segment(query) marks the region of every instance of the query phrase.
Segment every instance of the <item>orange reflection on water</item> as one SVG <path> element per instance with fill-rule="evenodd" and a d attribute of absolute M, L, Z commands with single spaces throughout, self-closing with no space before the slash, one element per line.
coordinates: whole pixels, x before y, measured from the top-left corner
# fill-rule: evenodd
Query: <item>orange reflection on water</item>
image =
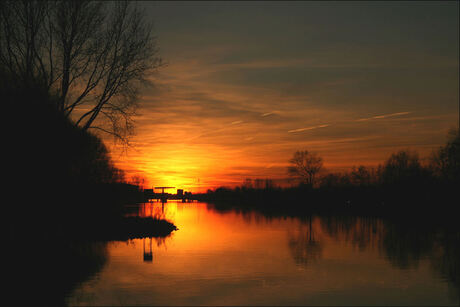
<path fill-rule="evenodd" d="M 139 215 L 166 218 L 179 228 L 168 237 L 161 239 L 152 238 L 138 239 L 127 242 L 114 242 L 109 244 L 110 261 L 96 279 L 82 285 L 70 300 L 71 305 L 129 305 L 133 304 L 162 305 L 345 305 L 384 303 L 401 305 L 440 304 L 449 305 L 445 282 L 433 276 L 433 270 L 428 260 L 417 257 L 407 259 L 415 264 L 402 268 L 394 264 L 404 264 L 405 256 L 394 253 L 404 251 L 392 248 L 407 245 L 405 239 L 398 236 L 386 236 L 395 230 L 387 231 L 381 220 L 369 218 L 328 217 L 298 218 L 268 218 L 255 213 L 240 214 L 234 211 L 218 211 L 204 203 L 184 203 L 171 201 L 167 203 L 149 203 L 139 208 Z M 87 301 L 75 299 L 85 295 L 89 297 Z M 415 248 L 408 255 L 417 255 Z M 395 245 L 384 245 L 393 241 Z"/>
<path fill-rule="evenodd" d="M 167 219 L 179 227 L 171 236 L 158 243 L 154 251 L 154 263 L 157 273 L 192 277 L 200 276 L 207 279 L 231 276 L 241 278 L 252 278 L 259 274 L 297 274 L 298 269 L 305 270 L 302 266 L 326 260 L 333 260 L 349 257 L 357 263 L 364 262 L 370 264 L 381 265 L 382 259 L 378 256 L 379 250 L 371 250 L 364 254 L 356 254 L 355 246 L 359 246 L 360 239 L 374 243 L 379 233 L 360 230 L 363 226 L 358 223 L 346 232 L 342 229 L 334 230 L 334 221 L 329 225 L 317 218 L 302 221 L 297 218 L 282 218 L 268 219 L 256 213 L 242 214 L 231 211 L 225 213 L 213 210 L 205 203 L 184 203 L 172 201 L 163 204 L 159 202 L 148 203 L 140 207 L 139 215 L 152 216 Z M 137 240 L 134 244 L 140 256 L 142 244 Z M 368 238 L 360 238 L 358 234 L 370 234 Z M 132 246 L 127 246 L 125 251 L 128 255 Z M 117 247 L 117 253 L 122 251 Z"/>
<path fill-rule="evenodd" d="M 181 251 L 205 250 L 212 252 L 227 250 L 239 250 L 251 246 L 251 248 L 263 251 L 267 250 L 266 244 L 266 240 L 261 238 L 260 235 L 266 236 L 255 229 L 259 228 L 261 223 L 266 224 L 258 215 L 251 215 L 244 218 L 240 215 L 233 212 L 222 214 L 216 211 L 206 209 L 208 204 L 202 203 L 185 203 L 170 201 L 168 203 L 154 202 L 145 204 L 140 206 L 139 213 L 142 216 L 151 216 L 163 218 L 171 222 L 177 226 L 179 230 L 174 232 L 171 240 L 166 240 L 166 244 L 168 248 L 171 246 L 180 247 Z M 284 240 L 286 235 L 284 232 L 274 232 L 272 240 Z"/>

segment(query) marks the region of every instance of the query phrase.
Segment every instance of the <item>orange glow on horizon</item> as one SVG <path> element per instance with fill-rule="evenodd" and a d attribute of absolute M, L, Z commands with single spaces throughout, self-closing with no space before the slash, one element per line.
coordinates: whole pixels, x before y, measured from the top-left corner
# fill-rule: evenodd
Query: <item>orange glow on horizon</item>
<path fill-rule="evenodd" d="M 115 164 L 126 172 L 127 178 L 137 175 L 145 179 L 144 187 L 171 186 L 195 193 L 203 192 L 222 186 L 233 187 L 242 184 L 246 178 L 272 179 L 287 182 L 289 160 L 297 150 L 313 151 L 323 158 L 325 172 L 342 172 L 350 170 L 352 166 L 376 166 L 382 163 L 393 153 L 402 149 L 416 150 L 422 159 L 428 157 L 434 149 L 445 143 L 448 131 L 457 120 L 456 114 L 440 109 L 406 107 L 406 103 L 395 103 L 382 96 L 374 102 L 369 102 L 367 97 L 357 93 L 352 102 L 357 106 L 337 106 L 335 100 L 326 90 L 313 96 L 299 87 L 297 92 L 287 95 L 285 85 L 282 80 L 269 86 L 238 79 L 229 81 L 212 77 L 217 75 L 224 78 L 229 72 L 250 69 L 277 69 L 281 66 L 290 67 L 310 63 L 296 59 L 272 62 L 253 59 L 253 63 L 216 65 L 211 54 L 190 60 L 179 58 L 159 74 L 159 78 L 153 81 L 157 85 L 156 89 L 145 89 L 140 100 L 138 114 L 135 119 L 136 125 L 136 134 L 131 142 L 133 146 L 126 155 L 120 155 L 116 146 L 111 149 Z M 418 101 L 418 91 L 410 99 Z M 167 192 L 176 193 L 175 189 Z"/>
<path fill-rule="evenodd" d="M 151 188 L 157 186 L 170 186 L 176 188 L 165 191 L 174 194 L 180 189 L 194 193 L 203 193 L 210 189 L 214 189 L 221 186 L 232 187 L 242 185 L 245 179 L 270 179 L 275 180 L 275 185 L 284 186 L 295 184 L 294 180 L 290 182 L 287 172 L 289 161 L 295 151 L 305 149 L 316 151 L 324 160 L 322 173 L 341 172 L 347 172 L 354 166 L 376 167 L 387 159 L 392 152 L 409 147 L 388 146 L 381 148 L 371 143 L 374 148 L 369 148 L 369 144 L 357 144 L 345 142 L 338 143 L 325 140 L 308 143 L 301 142 L 297 145 L 285 144 L 281 141 L 265 144 L 254 145 L 249 142 L 241 144 L 240 148 L 214 144 L 195 144 L 191 142 L 178 143 L 174 141 L 154 145 L 148 144 L 139 145 L 125 156 L 113 155 L 117 166 L 125 171 L 127 179 L 135 175 L 145 179 L 144 188 Z M 426 158 L 439 144 L 431 146 L 424 146 L 417 149 L 422 159 Z"/>

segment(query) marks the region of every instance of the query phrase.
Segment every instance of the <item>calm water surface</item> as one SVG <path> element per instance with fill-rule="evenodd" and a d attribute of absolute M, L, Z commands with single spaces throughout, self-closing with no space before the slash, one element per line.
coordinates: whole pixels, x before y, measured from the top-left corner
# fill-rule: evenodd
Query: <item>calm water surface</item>
<path fill-rule="evenodd" d="M 308 218 L 270 218 L 254 213 L 221 212 L 204 203 L 180 203 L 170 202 L 163 205 L 158 202 L 139 207 L 138 215 L 163 217 L 173 222 L 180 229 L 163 239 L 148 238 L 122 242 L 108 242 L 107 247 L 107 260 L 102 269 L 86 281 L 77 286 L 67 299 L 68 305 L 361 305 L 459 305 L 458 273 L 459 269 L 458 246 L 450 246 L 445 235 L 434 233 L 427 234 L 391 226 L 379 219 L 371 218 L 316 217 Z"/>

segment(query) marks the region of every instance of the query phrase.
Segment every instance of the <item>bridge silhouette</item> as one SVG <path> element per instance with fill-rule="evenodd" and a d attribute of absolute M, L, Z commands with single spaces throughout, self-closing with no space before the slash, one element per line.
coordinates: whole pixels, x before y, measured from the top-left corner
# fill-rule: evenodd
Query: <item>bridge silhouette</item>
<path fill-rule="evenodd" d="M 167 202 L 168 199 L 178 199 L 182 200 L 182 202 L 190 201 L 194 200 L 194 199 L 191 192 L 185 192 L 181 189 L 177 189 L 177 194 L 175 194 L 165 193 L 165 190 L 169 189 L 173 189 L 176 187 L 159 186 L 161 187 L 155 187 L 151 189 L 144 189 L 144 198 L 148 201 L 155 200 L 153 199 L 161 200 L 161 202 Z M 161 190 L 161 193 L 155 193 L 155 190 Z"/>

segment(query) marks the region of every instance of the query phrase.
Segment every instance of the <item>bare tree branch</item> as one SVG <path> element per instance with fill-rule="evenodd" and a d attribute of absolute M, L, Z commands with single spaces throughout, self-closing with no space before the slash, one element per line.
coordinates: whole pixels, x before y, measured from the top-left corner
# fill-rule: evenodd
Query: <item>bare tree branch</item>
<path fill-rule="evenodd" d="M 294 154 L 293 158 L 289 161 L 291 165 L 288 169 L 288 173 L 292 176 L 300 179 L 304 182 L 310 185 L 314 185 L 315 181 L 315 177 L 317 173 L 321 170 L 323 163 L 323 159 L 315 153 L 310 152 L 306 150 L 304 151 L 298 151 Z"/>
<path fill-rule="evenodd" d="M 127 1 L 105 2 L 83 0 L 53 1 L 25 0 L 21 1 L 3 1 L 0 5 L 0 63 L 20 80 L 34 79 L 43 82 L 51 93 L 57 97 L 57 107 L 64 115 L 73 119 L 75 124 L 85 130 L 93 127 L 97 120 L 99 128 L 101 120 L 105 120 L 111 124 L 113 134 L 123 136 L 130 134 L 119 133 L 124 129 L 129 129 L 127 124 L 132 113 L 130 110 L 135 108 L 140 86 L 146 82 L 148 74 L 158 69 L 164 64 L 157 55 L 156 39 L 152 34 L 153 26 L 147 22 L 143 13 L 134 3 Z M 83 108 L 88 111 L 82 113 Z"/>

